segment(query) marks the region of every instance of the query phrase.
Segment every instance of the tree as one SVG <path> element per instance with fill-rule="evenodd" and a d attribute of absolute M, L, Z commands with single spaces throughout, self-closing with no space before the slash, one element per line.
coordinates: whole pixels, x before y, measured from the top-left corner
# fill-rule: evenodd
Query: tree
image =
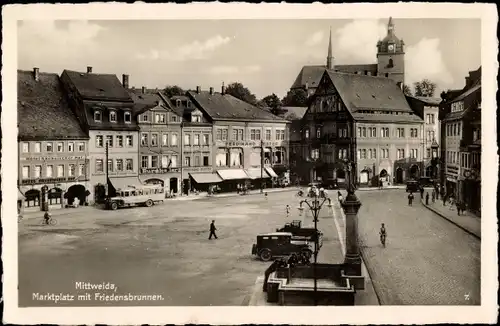
<path fill-rule="evenodd" d="M 307 97 L 308 99 L 307 92 L 303 89 L 294 89 L 289 91 L 288 91 L 287 95 L 283 98 L 282 103 L 283 106 L 294 106 L 303 107 L 307 106 Z"/>
<path fill-rule="evenodd" d="M 282 105 L 281 101 L 277 95 L 273 93 L 273 94 L 267 96 L 260 100 L 258 104 L 260 106 L 266 107 L 270 108 L 270 112 L 274 114 L 275 115 L 280 115 L 284 113 L 282 109 Z"/>
<path fill-rule="evenodd" d="M 225 92 L 227 94 L 229 94 L 241 100 L 256 106 L 257 102 L 256 96 L 252 93 L 251 93 L 249 89 L 245 87 L 241 83 L 237 82 L 233 82 L 228 85 Z"/>
<path fill-rule="evenodd" d="M 411 90 L 409 86 L 405 84 L 403 84 L 403 93 L 407 96 L 412 96 L 412 94 Z"/>
<path fill-rule="evenodd" d="M 422 81 L 414 83 L 414 90 L 415 96 L 427 97 L 431 97 L 433 96 L 436 89 L 436 84 L 433 82 L 427 79 L 423 79 Z"/>
<path fill-rule="evenodd" d="M 174 96 L 185 95 L 186 92 L 180 87 L 176 85 L 172 85 L 174 86 L 166 86 L 163 92 L 168 98 L 170 98 Z"/>

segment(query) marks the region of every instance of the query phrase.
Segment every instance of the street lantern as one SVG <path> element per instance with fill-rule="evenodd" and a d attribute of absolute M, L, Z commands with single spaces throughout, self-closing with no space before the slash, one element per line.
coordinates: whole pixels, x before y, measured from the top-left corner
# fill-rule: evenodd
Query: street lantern
<path fill-rule="evenodd" d="M 317 297 L 317 275 L 316 271 L 317 265 L 317 258 L 319 249 L 319 245 L 318 240 L 319 240 L 317 224 L 319 220 L 319 214 L 322 208 L 325 204 L 330 210 L 332 207 L 331 200 L 324 191 L 320 191 L 315 187 L 311 187 L 307 194 L 312 199 L 305 199 L 300 201 L 298 209 L 299 213 L 299 216 L 302 216 L 304 210 L 308 208 L 312 212 L 314 224 L 315 232 L 314 244 L 315 242 L 314 251 L 313 278 L 314 278 L 314 300 L 316 306 L 318 304 Z"/>
<path fill-rule="evenodd" d="M 431 164 L 433 169 L 432 170 L 433 174 L 433 178 L 436 179 L 437 175 L 437 171 L 436 168 L 438 164 L 439 157 L 438 152 L 439 146 L 434 138 L 433 141 L 431 145 L 432 157 Z"/>

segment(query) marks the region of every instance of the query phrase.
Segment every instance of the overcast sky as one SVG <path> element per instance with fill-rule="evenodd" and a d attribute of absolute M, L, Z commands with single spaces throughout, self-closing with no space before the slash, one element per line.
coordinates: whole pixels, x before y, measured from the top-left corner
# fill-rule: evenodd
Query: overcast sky
<path fill-rule="evenodd" d="M 332 28 L 333 54 L 337 64 L 376 63 L 376 42 L 387 34 L 387 20 L 317 20 L 179 20 L 49 21 L 20 21 L 18 25 L 18 68 L 30 70 L 34 67 L 39 67 L 40 71 L 61 73 L 63 69 L 85 71 L 87 66 L 92 66 L 95 73 L 116 73 L 120 79 L 122 74 L 130 74 L 130 86 L 164 87 L 168 85 L 178 85 L 187 89 L 194 89 L 198 85 L 205 89 L 213 86 L 217 91 L 223 81 L 227 84 L 236 81 L 241 82 L 260 98 L 273 93 L 283 98 L 304 65 L 326 63 L 329 29 Z M 477 69 L 481 63 L 481 27 L 479 19 L 394 19 L 396 35 L 406 43 L 405 67 L 407 85 L 426 77 L 438 83 L 438 90 L 450 88 L 463 88 L 468 71 Z"/>

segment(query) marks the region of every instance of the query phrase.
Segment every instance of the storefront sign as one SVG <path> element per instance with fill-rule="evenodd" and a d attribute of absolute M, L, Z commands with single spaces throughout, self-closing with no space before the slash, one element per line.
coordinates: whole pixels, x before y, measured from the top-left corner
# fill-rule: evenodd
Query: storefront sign
<path fill-rule="evenodd" d="M 37 156 L 35 157 L 21 157 L 21 160 L 36 160 L 40 161 L 55 160 L 83 160 L 86 158 L 83 156 Z"/>
<path fill-rule="evenodd" d="M 23 179 L 20 183 L 24 185 L 35 184 L 50 184 L 64 182 L 71 181 L 75 181 L 75 177 L 64 177 L 60 178 L 48 178 L 28 179 Z"/>
<path fill-rule="evenodd" d="M 212 167 L 185 167 L 184 170 L 186 172 L 210 172 L 212 171 Z"/>
<path fill-rule="evenodd" d="M 172 173 L 179 172 L 179 168 L 141 168 L 141 173 L 144 174 L 155 174 Z"/>
<path fill-rule="evenodd" d="M 261 145 L 266 147 L 279 146 L 284 144 L 286 142 L 282 141 L 262 141 L 264 142 L 258 141 L 231 141 L 225 143 L 226 147 L 248 146 L 251 147 L 260 147 Z"/>

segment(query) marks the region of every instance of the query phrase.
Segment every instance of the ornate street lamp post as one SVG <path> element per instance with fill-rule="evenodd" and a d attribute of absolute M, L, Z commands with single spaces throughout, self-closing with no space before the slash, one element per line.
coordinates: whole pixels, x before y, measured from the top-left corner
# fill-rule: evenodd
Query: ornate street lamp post
<path fill-rule="evenodd" d="M 434 138 L 433 141 L 431 145 L 432 155 L 431 166 L 432 164 L 433 179 L 436 179 L 437 175 L 437 168 L 436 170 L 439 161 L 438 152 L 439 146 Z"/>
<path fill-rule="evenodd" d="M 358 243 L 358 218 L 357 214 L 361 205 L 361 203 L 355 193 L 355 182 L 353 175 L 355 164 L 351 161 L 346 159 L 343 161 L 346 171 L 346 183 L 347 197 L 340 203 L 343 209 L 346 217 L 346 252 L 344 262 L 346 266 L 346 275 L 361 275 L 361 258 Z"/>
<path fill-rule="evenodd" d="M 315 232 L 314 243 L 315 241 L 314 252 L 314 263 L 313 267 L 314 289 L 314 301 L 315 305 L 318 305 L 317 294 L 317 281 L 316 272 L 317 258 L 319 250 L 319 237 L 317 225 L 319 218 L 319 214 L 324 204 L 328 202 L 327 206 L 331 209 L 332 205 L 331 200 L 327 195 L 325 191 L 320 192 L 318 188 L 314 187 L 311 187 L 307 194 L 311 199 L 310 200 L 306 199 L 302 200 L 298 208 L 300 217 L 305 209 L 304 205 L 312 212 L 314 224 Z"/>

